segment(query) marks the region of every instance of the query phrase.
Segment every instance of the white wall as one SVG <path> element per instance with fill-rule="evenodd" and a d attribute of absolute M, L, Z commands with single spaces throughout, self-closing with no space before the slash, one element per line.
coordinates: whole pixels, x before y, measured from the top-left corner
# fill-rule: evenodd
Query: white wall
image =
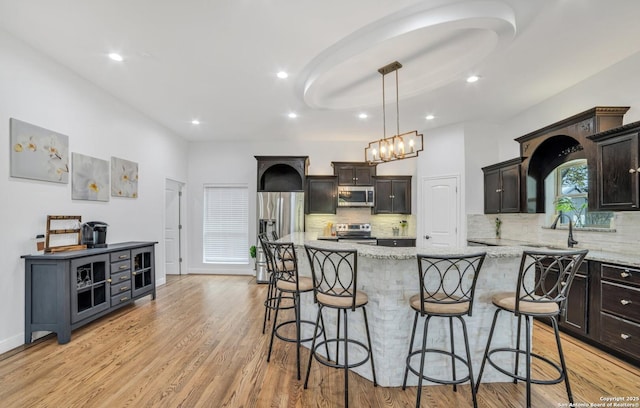
<path fill-rule="evenodd" d="M 98 220 L 109 223 L 107 239 L 110 243 L 128 241 L 159 241 L 156 249 L 157 278 L 160 283 L 164 282 L 164 191 L 166 178 L 187 181 L 187 143 L 170 132 L 77 75 L 16 40 L 5 32 L 0 30 L 0 143 L 2 155 L 0 170 L 0 190 L 2 194 L 0 217 L 0 249 L 3 266 L 0 270 L 0 353 L 24 343 L 24 262 L 19 256 L 34 251 L 31 238 L 45 231 L 47 215 L 81 215 L 83 221 Z M 71 201 L 71 184 L 59 184 L 9 177 L 9 121 L 11 117 L 19 119 L 69 136 L 69 151 L 109 160 L 112 155 L 139 163 L 139 199 L 110 198 L 110 202 Z"/>
<path fill-rule="evenodd" d="M 257 162 L 254 155 L 309 156 L 310 163 L 308 173 L 314 175 L 333 175 L 332 161 L 363 161 L 365 142 L 301 142 L 283 140 L 276 142 L 263 143 L 233 142 L 206 142 L 190 144 L 189 152 L 188 191 L 189 232 L 188 239 L 190 243 L 188 255 L 190 273 L 210 273 L 253 274 L 252 265 L 223 265 L 203 264 L 202 259 L 202 241 L 203 185 L 213 183 L 246 184 L 249 189 L 249 235 L 250 245 L 255 244 L 256 230 L 256 199 L 257 183 Z M 398 162 L 381 164 L 376 170 L 379 175 L 415 175 L 415 160 L 403 160 Z"/>

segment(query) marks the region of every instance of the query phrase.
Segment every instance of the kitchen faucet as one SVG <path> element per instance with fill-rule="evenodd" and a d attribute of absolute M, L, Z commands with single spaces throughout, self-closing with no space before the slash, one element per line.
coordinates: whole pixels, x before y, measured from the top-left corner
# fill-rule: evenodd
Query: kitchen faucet
<path fill-rule="evenodd" d="M 573 246 L 579 243 L 573 237 L 573 230 L 572 221 L 571 217 L 567 215 L 560 212 L 550 227 L 552 229 L 556 229 L 558 221 L 559 221 L 563 216 L 568 218 L 569 222 L 569 232 L 568 237 L 567 244 L 569 248 L 573 248 Z"/>

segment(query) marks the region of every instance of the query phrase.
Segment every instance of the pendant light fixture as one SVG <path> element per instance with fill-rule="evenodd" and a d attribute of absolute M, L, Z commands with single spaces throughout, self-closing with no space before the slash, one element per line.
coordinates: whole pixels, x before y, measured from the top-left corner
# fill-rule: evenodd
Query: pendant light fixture
<path fill-rule="evenodd" d="M 401 134 L 399 128 L 399 111 L 398 70 L 403 67 L 397 60 L 377 70 L 382 76 L 382 96 L 383 118 L 383 136 L 381 139 L 371 142 L 364 148 L 365 157 L 365 161 L 375 164 L 415 157 L 417 157 L 419 152 L 423 150 L 423 135 L 418 133 L 417 130 L 412 131 Z M 396 104 L 396 131 L 394 135 L 387 137 L 386 130 L 386 118 L 385 75 L 395 72 Z"/>

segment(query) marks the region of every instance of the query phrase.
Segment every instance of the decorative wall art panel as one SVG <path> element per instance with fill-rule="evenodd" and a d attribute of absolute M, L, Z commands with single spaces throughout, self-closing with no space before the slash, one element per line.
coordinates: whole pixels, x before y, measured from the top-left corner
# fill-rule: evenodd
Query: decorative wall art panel
<path fill-rule="evenodd" d="M 99 201 L 109 201 L 109 163 L 108 161 L 76 153 L 72 153 L 72 199 L 80 200 Z"/>
<path fill-rule="evenodd" d="M 115 197 L 119 197 L 138 198 L 138 163 L 114 157 L 111 157 L 111 195 Z"/>
<path fill-rule="evenodd" d="M 10 118 L 10 176 L 15 177 L 39 180 L 60 183 L 68 183 L 69 173 L 69 143 L 68 136 L 49 130 L 16 119 Z"/>

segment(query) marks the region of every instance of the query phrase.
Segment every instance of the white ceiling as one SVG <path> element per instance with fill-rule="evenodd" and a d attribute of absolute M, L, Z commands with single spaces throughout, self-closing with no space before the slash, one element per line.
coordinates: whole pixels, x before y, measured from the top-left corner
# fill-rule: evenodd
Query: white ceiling
<path fill-rule="evenodd" d="M 396 60 L 404 65 L 399 73 L 400 131 L 422 130 L 470 120 L 500 121 L 510 117 L 640 51 L 640 2 L 636 0 L 305 0 L 0 0 L 0 27 L 188 140 L 369 140 L 382 136 L 382 77 L 376 69 Z M 387 123 L 395 124 L 395 87 L 393 74 L 386 76 Z M 121 64 L 108 59 L 106 55 L 115 50 L 126 58 Z M 482 76 L 474 85 L 465 82 L 466 76 L 473 73 Z M 291 74 L 285 81 L 275 77 L 280 69 Z M 286 115 L 293 110 L 300 116 L 292 120 Z M 359 112 L 368 112 L 369 119 L 358 119 Z M 194 117 L 203 123 L 197 127 L 190 123 Z M 433 121 L 425 121 L 426 114 L 436 115 Z"/>

